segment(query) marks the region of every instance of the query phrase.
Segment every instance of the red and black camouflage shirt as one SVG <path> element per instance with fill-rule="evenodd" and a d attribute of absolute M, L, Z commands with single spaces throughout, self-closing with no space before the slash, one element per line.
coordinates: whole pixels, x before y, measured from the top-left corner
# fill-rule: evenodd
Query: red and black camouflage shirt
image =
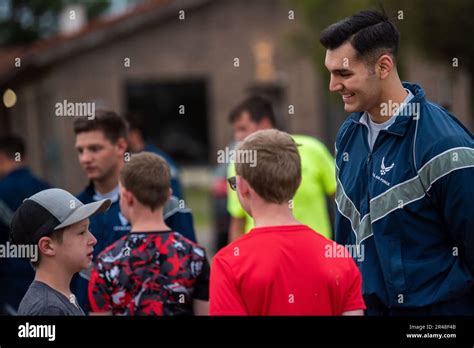
<path fill-rule="evenodd" d="M 209 265 L 206 258 L 205 249 L 176 232 L 170 231 L 157 231 L 155 232 L 135 232 L 127 234 L 101 252 L 94 263 L 89 283 L 89 298 L 93 312 L 106 312 L 110 311 L 115 315 L 193 315 L 193 299 L 208 301 L 209 297 Z"/>

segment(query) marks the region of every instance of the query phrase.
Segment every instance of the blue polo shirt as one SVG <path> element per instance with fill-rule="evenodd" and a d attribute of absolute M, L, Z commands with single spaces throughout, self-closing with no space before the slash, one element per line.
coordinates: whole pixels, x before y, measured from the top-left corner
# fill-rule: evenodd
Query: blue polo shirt
<path fill-rule="evenodd" d="M 34 176 L 26 166 L 12 171 L 0 180 L 0 243 L 4 245 L 9 239 L 9 226 L 14 213 L 25 199 L 35 194 L 40 191 L 50 188 L 49 184 Z M 5 305 L 7 304 L 16 312 L 20 302 L 34 278 L 34 271 L 29 261 L 24 259 L 0 258 L 0 299 L 0 314 L 5 311 Z"/>
<path fill-rule="evenodd" d="M 363 113 L 352 113 L 338 131 L 336 142 L 337 185 L 336 196 L 337 210 L 335 228 L 336 242 L 363 250 L 364 259 L 356 258 L 363 277 L 363 293 L 368 309 L 368 314 L 421 313 L 434 315 L 453 314 L 474 314 L 474 202 L 474 143 L 472 134 L 452 115 L 441 107 L 426 100 L 424 90 L 416 84 L 403 83 L 414 96 L 388 128 L 380 131 L 372 149 L 368 146 L 368 127 L 361 121 Z M 430 308 L 424 312 L 419 312 L 420 308 Z"/>

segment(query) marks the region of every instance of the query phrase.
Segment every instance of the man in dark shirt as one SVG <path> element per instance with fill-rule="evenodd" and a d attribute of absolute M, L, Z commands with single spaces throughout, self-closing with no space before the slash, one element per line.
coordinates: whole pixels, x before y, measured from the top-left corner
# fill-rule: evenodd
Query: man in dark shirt
<path fill-rule="evenodd" d="M 127 124 L 124 118 L 109 110 L 96 110 L 95 119 L 77 118 L 74 123 L 74 131 L 76 138 L 76 147 L 78 154 L 79 163 L 90 181 L 89 185 L 76 197 L 85 204 L 104 199 L 110 199 L 112 204 L 109 210 L 103 214 L 98 214 L 90 220 L 90 230 L 97 239 L 97 245 L 95 249 L 94 256 L 130 231 L 130 223 L 120 210 L 119 203 L 119 172 L 130 156 L 127 150 Z M 195 236 L 191 211 L 185 207 L 183 203 L 173 196 L 168 200 L 163 213 L 166 223 L 174 230 L 195 241 Z M 87 288 L 90 275 L 90 269 L 80 272 L 73 280 L 73 288 L 77 295 L 78 301 L 85 312 L 89 312 L 90 307 L 87 294 Z"/>
<path fill-rule="evenodd" d="M 49 185 L 33 175 L 26 165 L 26 154 L 24 142 L 19 136 L 13 135 L 0 136 L 0 244 L 5 246 L 8 240 L 9 228 L 14 213 L 21 204 L 23 200 L 42 190 L 49 188 Z M 8 286 L 0 286 L 0 315 L 12 315 L 16 313 L 19 304 L 34 277 L 34 272 L 28 260 L 17 258 L 0 258 L 0 284 L 8 284 Z"/>

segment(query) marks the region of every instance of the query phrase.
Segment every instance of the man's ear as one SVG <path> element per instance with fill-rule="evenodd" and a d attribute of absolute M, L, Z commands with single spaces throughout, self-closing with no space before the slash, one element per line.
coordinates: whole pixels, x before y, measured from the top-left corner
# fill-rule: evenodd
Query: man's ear
<path fill-rule="evenodd" d="M 262 118 L 258 125 L 258 128 L 261 130 L 273 128 L 274 126 L 271 122 L 269 117 L 266 116 Z"/>
<path fill-rule="evenodd" d="M 128 148 L 133 152 L 137 151 L 136 150 L 135 148 L 139 138 L 138 130 L 134 129 L 130 129 L 127 136 L 127 140 Z"/>
<path fill-rule="evenodd" d="M 123 154 L 127 151 L 128 145 L 127 140 L 123 138 L 119 138 L 117 141 L 116 145 L 119 151 Z"/>
<path fill-rule="evenodd" d="M 379 76 L 379 78 L 383 80 L 386 79 L 394 68 L 394 62 L 393 58 L 389 55 L 387 54 L 383 54 L 377 61 L 376 66 L 376 70 Z"/>
<path fill-rule="evenodd" d="M 45 236 L 46 237 L 41 237 L 39 241 L 38 242 L 38 246 L 40 253 L 41 253 L 48 256 L 52 256 L 56 255 L 56 247 L 57 243 L 49 237 Z"/>

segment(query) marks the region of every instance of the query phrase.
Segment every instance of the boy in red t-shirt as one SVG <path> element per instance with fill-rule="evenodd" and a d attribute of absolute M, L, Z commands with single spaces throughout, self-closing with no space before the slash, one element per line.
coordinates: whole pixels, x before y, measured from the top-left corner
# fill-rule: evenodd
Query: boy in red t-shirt
<path fill-rule="evenodd" d="M 238 146 L 236 154 L 236 177 L 228 179 L 232 188 L 236 190 L 242 207 L 253 217 L 256 226 L 250 232 L 221 250 L 214 258 L 211 269 L 210 302 L 210 315 L 362 315 L 365 307 L 361 292 L 361 276 L 356 264 L 347 252 L 334 252 L 342 248 L 296 220 L 292 213 L 292 199 L 301 181 L 301 163 L 296 144 L 288 134 L 277 130 L 272 129 L 257 132 L 249 136 Z"/>

